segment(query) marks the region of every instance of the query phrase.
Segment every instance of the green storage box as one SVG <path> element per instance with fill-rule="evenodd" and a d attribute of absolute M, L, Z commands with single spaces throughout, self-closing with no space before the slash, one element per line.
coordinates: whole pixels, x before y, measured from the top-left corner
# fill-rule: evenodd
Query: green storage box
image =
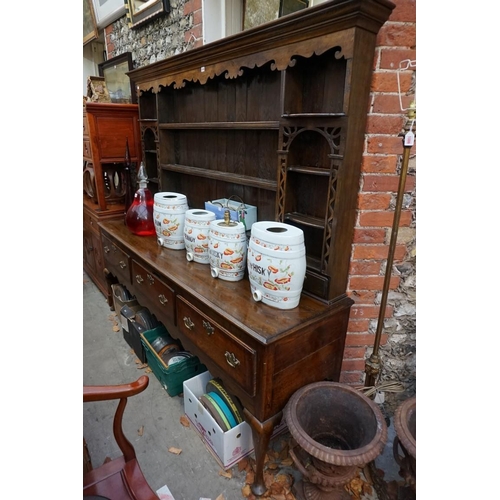
<path fill-rule="evenodd" d="M 140 333 L 142 343 L 146 352 L 147 363 L 164 388 L 170 396 L 177 396 L 183 392 L 183 382 L 208 370 L 196 356 L 191 357 L 170 366 L 166 366 L 151 345 L 159 336 L 163 334 L 167 335 L 168 332 L 163 324 L 153 329 Z"/>

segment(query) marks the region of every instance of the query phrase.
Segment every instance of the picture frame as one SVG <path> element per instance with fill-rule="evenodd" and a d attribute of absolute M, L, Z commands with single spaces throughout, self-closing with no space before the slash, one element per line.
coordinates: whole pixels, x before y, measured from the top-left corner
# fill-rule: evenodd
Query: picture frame
<path fill-rule="evenodd" d="M 161 15 L 168 14 L 170 11 L 170 0 L 125 0 L 126 4 L 126 13 L 129 27 L 134 28 L 138 27 L 156 18 Z"/>
<path fill-rule="evenodd" d="M 279 14 L 280 0 L 270 0 L 266 2 L 262 2 L 259 0 L 245 0 L 244 4 L 243 21 L 243 29 L 246 30 L 253 28 L 267 22 L 277 19 Z"/>
<path fill-rule="evenodd" d="M 98 29 L 102 29 L 118 19 L 126 15 L 125 0 L 91 0 L 93 4 L 97 27 Z"/>
<path fill-rule="evenodd" d="M 90 42 L 98 38 L 98 31 L 92 0 L 83 0 L 83 46 Z"/>
<path fill-rule="evenodd" d="M 245 0 L 244 4 L 243 19 L 243 28 L 246 30 L 274 20 L 281 17 L 297 12 L 310 6 L 312 1 L 313 0 L 267 0 L 265 3 L 260 0 Z"/>
<path fill-rule="evenodd" d="M 289 14 L 294 13 L 305 8 L 309 7 L 309 0 L 280 0 L 279 16 L 282 17 Z"/>
<path fill-rule="evenodd" d="M 133 69 L 132 52 L 126 52 L 99 64 L 98 67 L 99 76 L 104 77 L 111 101 L 114 103 L 137 103 L 137 98 L 134 84 L 126 73 Z"/>

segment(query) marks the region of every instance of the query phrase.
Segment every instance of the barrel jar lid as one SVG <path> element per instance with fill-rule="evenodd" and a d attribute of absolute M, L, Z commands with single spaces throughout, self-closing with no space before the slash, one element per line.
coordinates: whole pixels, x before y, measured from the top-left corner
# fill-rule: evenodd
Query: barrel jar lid
<path fill-rule="evenodd" d="M 180 193 L 172 192 L 159 192 L 154 194 L 154 203 L 160 206 L 185 205 L 187 204 L 187 199 L 186 195 Z"/>
<path fill-rule="evenodd" d="M 304 234 L 302 230 L 289 224 L 272 221 L 260 221 L 254 223 L 251 228 L 251 236 L 260 240 L 270 243 L 278 243 L 282 245 L 302 245 L 304 242 Z"/>
<path fill-rule="evenodd" d="M 214 212 L 202 209 L 190 209 L 186 211 L 185 215 L 186 219 L 192 219 L 198 221 L 214 221 L 216 216 Z"/>

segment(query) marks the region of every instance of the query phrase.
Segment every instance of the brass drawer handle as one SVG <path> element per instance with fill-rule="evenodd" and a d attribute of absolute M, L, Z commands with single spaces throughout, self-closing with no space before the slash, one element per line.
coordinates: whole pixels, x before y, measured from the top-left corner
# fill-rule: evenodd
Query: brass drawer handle
<path fill-rule="evenodd" d="M 166 295 L 160 294 L 158 297 L 161 304 L 164 305 L 168 302 L 168 299 L 164 296 Z"/>
<path fill-rule="evenodd" d="M 147 275 L 148 281 L 149 279 L 149 284 L 152 285 L 154 284 L 154 279 L 152 275 L 148 273 Z"/>
<path fill-rule="evenodd" d="M 138 284 L 141 284 L 144 280 L 140 274 L 139 274 L 137 275 L 136 276 L 136 280 Z"/>
<path fill-rule="evenodd" d="M 189 317 L 185 317 L 184 316 L 183 321 L 187 329 L 192 330 L 194 327 L 195 326 L 191 319 Z"/>
<path fill-rule="evenodd" d="M 231 367 L 236 368 L 240 363 L 240 362 L 233 353 L 226 351 L 225 353 L 225 357 L 227 362 Z"/>
<path fill-rule="evenodd" d="M 214 334 L 214 328 L 208 321 L 204 320 L 203 321 L 203 326 L 205 329 L 208 335 L 210 335 Z"/>
<path fill-rule="evenodd" d="M 125 262 L 124 261 L 120 261 L 119 264 L 122 269 L 126 268 L 127 266 Z"/>
<path fill-rule="evenodd" d="M 108 246 L 106 246 L 108 245 L 104 246 L 104 251 L 105 253 L 109 253 L 110 250 Z"/>

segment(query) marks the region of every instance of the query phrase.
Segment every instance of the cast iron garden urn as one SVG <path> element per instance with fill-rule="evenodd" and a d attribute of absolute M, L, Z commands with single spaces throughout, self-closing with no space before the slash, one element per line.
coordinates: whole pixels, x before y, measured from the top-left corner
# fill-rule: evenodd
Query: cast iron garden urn
<path fill-rule="evenodd" d="M 339 383 L 325 381 L 306 385 L 293 394 L 284 410 L 284 416 L 294 443 L 290 450 L 290 454 L 303 477 L 294 487 L 294 493 L 298 500 L 349 500 L 352 498 L 343 487 L 357 475 L 359 468 L 374 460 L 383 450 L 387 439 L 387 427 L 382 413 L 376 404 L 366 396 L 353 388 Z"/>
<path fill-rule="evenodd" d="M 396 433 L 393 444 L 393 455 L 400 468 L 399 474 L 404 479 L 406 484 L 414 490 L 416 489 L 416 396 L 408 399 L 398 406 L 394 415 L 394 426 Z M 403 455 L 398 454 L 401 449 Z"/>

